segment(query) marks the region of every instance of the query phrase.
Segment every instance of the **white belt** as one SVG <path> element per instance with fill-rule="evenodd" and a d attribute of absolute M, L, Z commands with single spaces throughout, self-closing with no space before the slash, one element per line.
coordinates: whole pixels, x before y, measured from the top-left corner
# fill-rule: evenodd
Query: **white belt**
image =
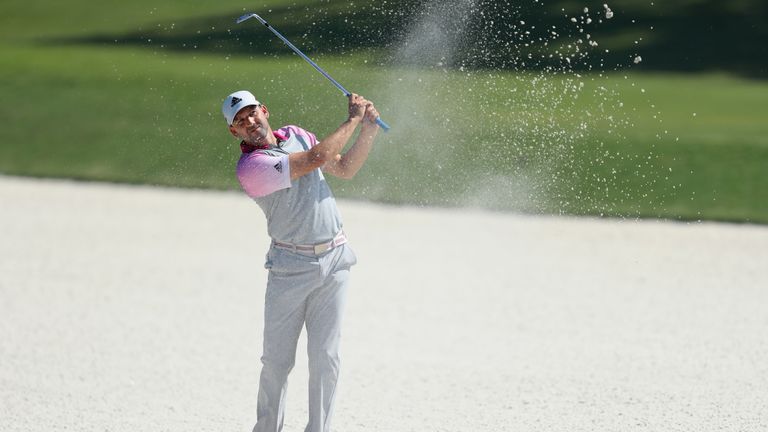
<path fill-rule="evenodd" d="M 327 242 L 311 245 L 302 245 L 280 242 L 273 240 L 272 244 L 276 247 L 282 249 L 291 250 L 295 252 L 312 253 L 315 255 L 320 255 L 327 251 L 337 247 L 347 242 L 347 238 L 342 230 L 333 239 Z"/>

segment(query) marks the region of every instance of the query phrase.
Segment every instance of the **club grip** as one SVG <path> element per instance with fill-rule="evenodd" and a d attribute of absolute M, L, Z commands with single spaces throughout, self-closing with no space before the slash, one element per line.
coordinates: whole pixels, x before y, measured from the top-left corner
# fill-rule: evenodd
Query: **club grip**
<path fill-rule="evenodd" d="M 376 123 L 386 132 L 388 132 L 390 128 L 390 126 L 386 123 L 379 117 L 376 118 Z"/>

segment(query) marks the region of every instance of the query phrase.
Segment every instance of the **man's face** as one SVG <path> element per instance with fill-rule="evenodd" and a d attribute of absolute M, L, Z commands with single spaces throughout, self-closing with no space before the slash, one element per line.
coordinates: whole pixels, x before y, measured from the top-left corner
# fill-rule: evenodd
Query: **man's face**
<path fill-rule="evenodd" d="M 230 131 L 233 135 L 249 143 L 270 144 L 271 129 L 268 122 L 269 113 L 264 105 L 252 105 L 243 108 L 238 112 L 233 120 L 233 124 L 229 127 Z"/>

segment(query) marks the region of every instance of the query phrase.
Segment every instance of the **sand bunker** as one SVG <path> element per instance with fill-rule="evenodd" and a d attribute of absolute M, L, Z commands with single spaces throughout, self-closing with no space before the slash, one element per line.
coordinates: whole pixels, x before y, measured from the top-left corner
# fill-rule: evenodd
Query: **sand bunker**
<path fill-rule="evenodd" d="M 341 381 L 333 429 L 340 431 L 425 431 L 766 430 L 768 419 L 768 228 L 757 226 L 532 217 L 467 210 L 401 208 L 343 201 L 339 204 L 359 263 L 354 270 L 343 336 Z M 261 345 L 262 305 L 266 274 L 261 265 L 268 245 L 262 212 L 242 194 L 22 179 L 0 178 L 0 431 L 56 430 L 101 431 L 251 430 L 254 420 Z M 302 431 L 306 417 L 306 360 L 303 340 L 289 387 L 286 431 Z"/>

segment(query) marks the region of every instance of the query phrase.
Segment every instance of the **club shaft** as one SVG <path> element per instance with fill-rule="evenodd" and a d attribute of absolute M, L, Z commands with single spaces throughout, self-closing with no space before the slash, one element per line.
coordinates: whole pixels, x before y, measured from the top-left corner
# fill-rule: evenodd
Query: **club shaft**
<path fill-rule="evenodd" d="M 346 96 L 349 97 L 351 93 L 313 61 L 274 28 L 270 25 L 262 18 L 256 14 L 252 14 L 248 15 L 244 15 L 237 20 L 237 23 L 243 22 L 249 18 L 253 17 L 263 24 L 279 38 L 298 55 L 302 58 L 325 77 Z M 391 128 L 377 116 L 376 123 L 386 131 L 387 131 Z"/>
<path fill-rule="evenodd" d="M 332 83 L 346 96 L 350 96 L 351 93 L 347 90 L 338 82 L 312 60 L 302 52 L 287 39 L 271 26 L 265 22 L 266 27 L 268 28 L 289 47 L 297 54 L 310 64 L 313 67 L 324 76 Z"/>

